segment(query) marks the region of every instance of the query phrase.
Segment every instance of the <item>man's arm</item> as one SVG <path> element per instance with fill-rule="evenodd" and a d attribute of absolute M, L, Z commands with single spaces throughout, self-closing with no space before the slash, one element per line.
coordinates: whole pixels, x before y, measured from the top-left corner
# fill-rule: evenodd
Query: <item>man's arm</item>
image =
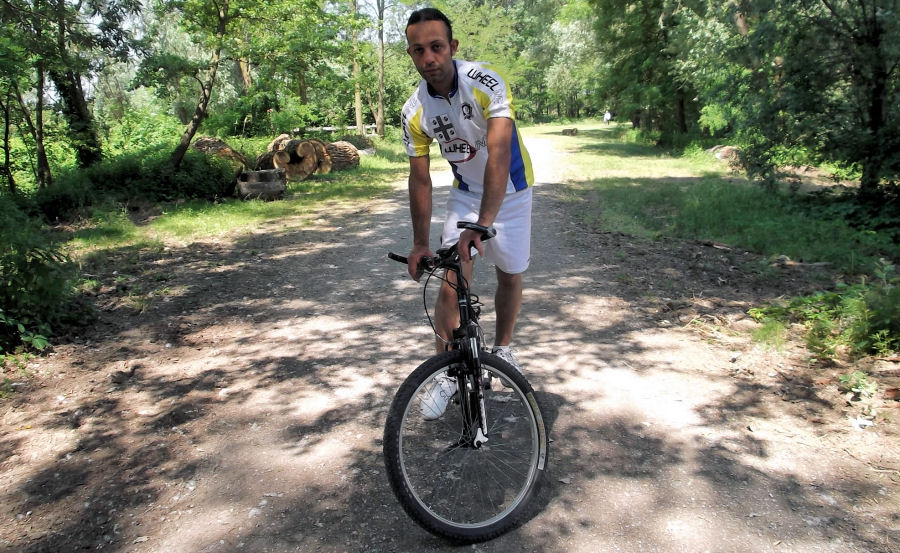
<path fill-rule="evenodd" d="M 413 246 L 408 258 L 408 270 L 411 277 L 416 278 L 416 269 L 422 257 L 433 255 L 429 247 L 432 206 L 432 183 L 430 175 L 430 160 L 429 155 L 417 157 L 409 157 L 410 169 L 408 184 L 410 203 L 410 209 L 413 231 Z"/>
<path fill-rule="evenodd" d="M 512 119 L 500 117 L 488 119 L 487 145 L 488 157 L 484 177 L 484 189 L 477 223 L 484 226 L 492 226 L 505 196 L 509 177 L 511 153 L 510 144 L 512 137 L 513 123 Z M 477 231 L 466 230 L 461 234 L 459 245 L 468 244 L 473 245 L 479 253 L 483 255 L 480 235 Z M 470 249 L 468 245 L 459 249 L 460 258 L 464 261 L 470 260 Z"/>

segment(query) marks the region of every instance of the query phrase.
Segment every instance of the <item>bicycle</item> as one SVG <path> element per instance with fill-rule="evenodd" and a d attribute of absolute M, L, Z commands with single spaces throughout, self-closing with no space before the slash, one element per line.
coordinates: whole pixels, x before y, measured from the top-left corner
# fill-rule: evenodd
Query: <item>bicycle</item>
<path fill-rule="evenodd" d="M 386 419 L 383 446 L 386 469 L 393 492 L 408 515 L 428 532 L 457 542 L 472 543 L 492 539 L 510 530 L 521 522 L 544 477 L 548 460 L 548 435 L 533 389 L 527 380 L 515 367 L 484 349 L 483 333 L 478 323 L 482 305 L 465 280 L 456 245 L 437 250 L 435 257 L 424 258 L 417 270 L 428 274 L 423 295 L 427 299 L 428 282 L 433 278 L 451 283 L 456 292 L 460 321 L 449 342 L 450 349 L 426 360 L 407 377 L 395 394 Z M 461 221 L 457 227 L 480 230 L 484 241 L 495 235 L 493 229 Z M 407 263 L 406 258 L 389 252 L 389 259 Z M 425 308 L 430 324 L 435 329 L 426 303 Z M 448 280 L 447 273 L 452 273 L 456 278 Z M 451 398 L 452 382 L 456 389 Z"/>

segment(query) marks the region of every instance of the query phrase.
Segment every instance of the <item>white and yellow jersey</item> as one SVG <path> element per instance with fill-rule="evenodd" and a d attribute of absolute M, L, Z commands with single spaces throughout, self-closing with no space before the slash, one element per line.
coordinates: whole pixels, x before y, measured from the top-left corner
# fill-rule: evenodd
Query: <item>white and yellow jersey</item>
<path fill-rule="evenodd" d="M 428 155 L 432 140 L 437 140 L 444 158 L 449 162 L 455 178 L 454 187 L 479 194 L 483 191 L 484 172 L 487 160 L 487 120 L 496 117 L 513 119 L 513 133 L 510 148 L 511 154 L 510 173 L 507 185 L 507 194 L 529 188 L 534 181 L 530 158 L 516 127 L 510 89 L 505 80 L 492 68 L 485 63 L 454 60 L 455 69 L 454 86 L 447 99 L 433 94 L 426 82 L 422 80 L 415 92 L 406 102 L 402 111 L 403 138 L 407 154 L 411 157 Z"/>

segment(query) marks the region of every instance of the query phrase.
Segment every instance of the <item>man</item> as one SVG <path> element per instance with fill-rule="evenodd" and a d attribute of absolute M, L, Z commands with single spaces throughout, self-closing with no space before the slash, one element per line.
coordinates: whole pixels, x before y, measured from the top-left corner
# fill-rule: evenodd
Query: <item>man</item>
<path fill-rule="evenodd" d="M 466 279 L 471 280 L 473 265 L 471 248 L 496 265 L 498 285 L 495 298 L 496 314 L 495 353 L 521 371 L 520 365 L 510 347 L 522 300 L 522 273 L 528 268 L 530 257 L 531 211 L 533 175 L 530 159 L 515 125 L 510 89 L 504 79 L 488 65 L 453 59 L 458 47 L 449 19 L 437 9 L 427 8 L 411 13 L 406 29 L 409 54 L 423 80 L 404 106 L 402 113 L 403 137 L 410 163 L 409 190 L 414 244 L 408 257 L 410 274 L 413 278 L 421 257 L 433 255 L 429 247 L 429 235 L 432 206 L 429 147 L 434 139 L 438 141 L 443 156 L 450 164 L 455 178 L 448 202 L 446 219 L 441 238 L 442 244 L 457 244 Z M 455 295 L 449 284 L 443 283 L 435 311 L 438 351 L 443 351 L 459 321 Z M 485 227 L 494 226 L 498 236 L 482 244 L 479 231 L 456 229 L 457 220 L 473 221 Z"/>

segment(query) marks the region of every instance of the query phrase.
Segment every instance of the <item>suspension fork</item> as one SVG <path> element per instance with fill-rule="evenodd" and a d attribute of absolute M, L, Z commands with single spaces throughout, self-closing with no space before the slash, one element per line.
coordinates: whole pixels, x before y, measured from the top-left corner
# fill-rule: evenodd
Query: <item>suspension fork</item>
<path fill-rule="evenodd" d="M 466 391 L 461 396 L 461 404 L 466 434 L 471 441 L 471 445 L 477 448 L 484 444 L 488 440 L 482 366 L 480 356 L 482 350 L 480 333 L 477 325 L 474 321 L 470 321 L 465 328 L 457 329 L 460 344 L 463 355 L 464 364 L 457 376 L 460 391 Z"/>
<path fill-rule="evenodd" d="M 468 285 L 461 285 L 462 273 L 461 266 L 456 266 L 455 270 L 458 284 L 456 288 L 458 309 L 460 317 L 460 326 L 453 331 L 454 343 L 459 344 L 464 356 L 464 369 L 458 376 L 458 389 L 465 392 L 465 400 L 461 401 L 466 435 L 470 437 L 472 446 L 478 448 L 488 441 L 487 423 L 481 359 L 482 341 L 480 330 L 477 323 L 477 313 L 473 313 Z M 467 386 L 468 382 L 472 382 L 472 391 Z"/>

